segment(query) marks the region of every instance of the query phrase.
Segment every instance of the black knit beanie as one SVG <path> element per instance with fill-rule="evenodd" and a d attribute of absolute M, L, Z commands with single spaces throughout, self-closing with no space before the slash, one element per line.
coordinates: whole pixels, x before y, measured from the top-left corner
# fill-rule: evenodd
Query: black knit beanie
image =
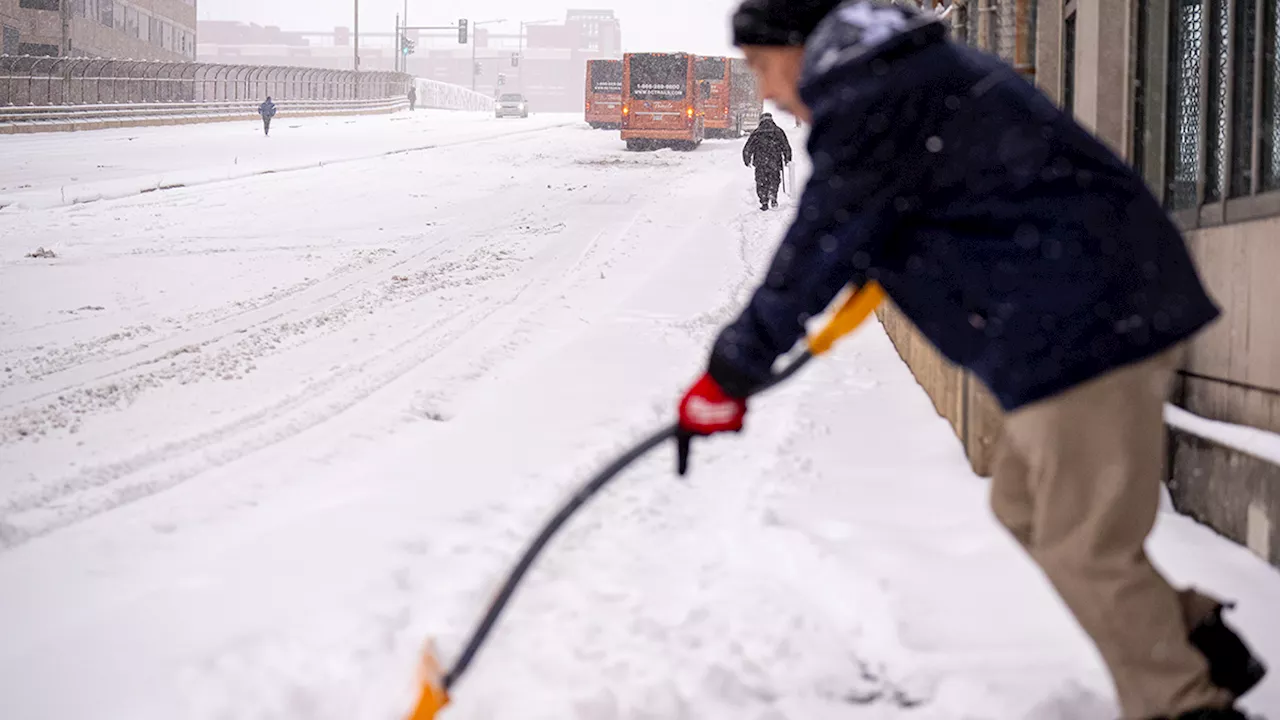
<path fill-rule="evenodd" d="M 844 0 L 744 0 L 733 18 L 733 41 L 736 46 L 752 45 L 763 46 L 803 46 L 808 38 L 827 14 L 841 4 Z"/>

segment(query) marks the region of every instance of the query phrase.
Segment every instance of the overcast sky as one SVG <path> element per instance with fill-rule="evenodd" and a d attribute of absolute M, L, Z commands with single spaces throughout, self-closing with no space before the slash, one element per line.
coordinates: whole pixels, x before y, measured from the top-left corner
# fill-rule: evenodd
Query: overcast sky
<path fill-rule="evenodd" d="M 569 0 L 433 0 L 408 0 L 409 16 L 413 25 L 435 25 L 452 24 L 461 16 L 474 20 L 505 19 L 513 22 L 549 19 L 563 20 L 567 8 L 611 8 L 621 20 L 624 46 L 626 51 L 684 51 L 708 54 L 726 54 L 731 52 L 728 16 L 739 0 Z M 280 27 L 287 30 L 325 30 L 352 24 L 354 0 L 199 0 L 199 17 L 203 20 L 236 20 Z M 375 26 L 390 31 L 394 26 L 396 12 L 403 12 L 404 0 L 359 0 L 362 29 Z"/>

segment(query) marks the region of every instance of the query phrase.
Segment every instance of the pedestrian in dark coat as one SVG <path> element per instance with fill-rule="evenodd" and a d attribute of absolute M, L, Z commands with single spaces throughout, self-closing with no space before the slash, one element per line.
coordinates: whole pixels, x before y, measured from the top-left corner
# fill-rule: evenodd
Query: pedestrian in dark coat
<path fill-rule="evenodd" d="M 776 207 L 778 193 L 784 166 L 792 160 L 792 151 L 789 140 L 784 132 L 776 125 L 770 113 L 763 113 L 758 126 L 749 137 L 743 149 L 743 161 L 747 167 L 755 166 L 756 187 L 762 210 L 768 210 L 770 206 Z"/>
<path fill-rule="evenodd" d="M 1037 563 L 1096 645 L 1114 680 L 1124 719 L 1243 720 L 1233 705 L 1266 671 L 1221 617 L 1222 603 L 1195 590 L 1176 591 L 1147 558 L 1143 545 L 1157 515 L 1164 459 L 1163 407 L 1185 343 L 1220 315 L 1201 283 L 1183 238 L 1139 175 L 1010 67 L 991 56 L 951 40 L 937 17 L 904 6 L 865 0 L 745 0 L 734 19 L 734 33 L 767 98 L 808 123 L 812 175 L 766 278 L 738 319 L 714 343 L 707 372 L 680 402 L 679 452 L 684 467 L 691 437 L 742 429 L 748 395 L 768 379 L 774 362 L 805 334 L 805 321 L 822 311 L 843 287 L 876 281 L 943 355 L 969 370 L 991 390 L 1005 412 L 991 490 L 993 513 Z"/>
<path fill-rule="evenodd" d="M 411 85 L 408 90 L 407 96 L 410 106 L 411 112 L 415 110 L 417 97 L 416 89 Z"/>
<path fill-rule="evenodd" d="M 264 131 L 264 135 L 269 135 L 271 121 L 278 109 L 269 95 L 264 102 L 259 106 L 258 111 L 263 120 Z"/>

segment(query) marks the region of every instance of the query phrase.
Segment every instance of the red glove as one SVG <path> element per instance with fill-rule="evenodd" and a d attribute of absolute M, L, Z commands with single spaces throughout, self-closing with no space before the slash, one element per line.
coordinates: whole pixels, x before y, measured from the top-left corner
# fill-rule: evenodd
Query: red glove
<path fill-rule="evenodd" d="M 689 451 L 692 437 L 731 431 L 738 432 L 742 430 L 747 407 L 744 399 L 729 397 L 710 375 L 706 374 L 686 393 L 679 406 L 679 425 L 677 433 L 678 474 L 683 476 L 687 472 Z"/>

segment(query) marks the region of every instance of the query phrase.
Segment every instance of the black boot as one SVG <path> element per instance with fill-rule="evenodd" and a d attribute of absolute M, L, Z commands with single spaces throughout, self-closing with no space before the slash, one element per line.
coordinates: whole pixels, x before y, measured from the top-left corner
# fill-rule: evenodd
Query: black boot
<path fill-rule="evenodd" d="M 1210 679 L 1214 684 L 1227 690 L 1237 697 L 1241 697 L 1255 687 L 1266 674 L 1266 668 L 1252 653 L 1242 640 L 1222 619 L 1223 606 L 1219 606 L 1211 615 L 1191 631 L 1189 640 L 1207 659 L 1210 671 Z M 1207 720 L 1219 716 L 1205 716 Z M 1236 717 L 1224 714 L 1223 718 Z"/>

